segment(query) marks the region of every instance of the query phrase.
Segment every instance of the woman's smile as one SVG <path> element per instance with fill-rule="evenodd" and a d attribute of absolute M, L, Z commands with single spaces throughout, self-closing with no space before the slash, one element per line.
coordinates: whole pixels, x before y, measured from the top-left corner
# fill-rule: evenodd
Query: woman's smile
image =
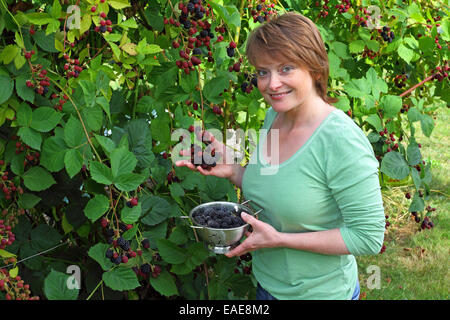
<path fill-rule="evenodd" d="M 288 95 L 288 94 L 292 92 L 292 90 L 287 90 L 289 91 L 285 91 L 278 93 L 269 93 L 269 95 L 271 98 L 271 99 L 275 100 L 279 100 L 283 98 Z"/>

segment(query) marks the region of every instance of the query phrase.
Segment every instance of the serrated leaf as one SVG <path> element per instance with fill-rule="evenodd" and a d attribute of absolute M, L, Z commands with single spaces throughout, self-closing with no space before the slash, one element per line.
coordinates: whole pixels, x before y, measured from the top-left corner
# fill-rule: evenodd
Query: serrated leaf
<path fill-rule="evenodd" d="M 21 140 L 34 149 L 39 150 L 41 150 L 42 138 L 41 134 L 37 131 L 31 128 L 27 127 L 21 127 L 17 133 L 17 134 L 21 139 Z"/>
<path fill-rule="evenodd" d="M 47 276 L 44 281 L 44 292 L 48 300 L 76 300 L 78 297 L 79 289 L 69 289 L 68 281 L 70 276 L 69 275 L 52 269 L 50 273 Z"/>
<path fill-rule="evenodd" d="M 173 295 L 179 295 L 178 290 L 174 279 L 170 274 L 170 273 L 164 270 L 159 274 L 159 276 L 155 278 L 154 277 L 150 277 L 150 283 L 154 289 L 163 295 L 169 297 Z"/>
<path fill-rule="evenodd" d="M 94 222 L 99 219 L 102 215 L 106 213 L 110 206 L 109 200 L 106 196 L 102 195 L 95 195 L 95 197 L 91 199 L 90 199 L 85 208 L 84 211 L 85 216 L 91 220 L 91 222 Z"/>
<path fill-rule="evenodd" d="M 72 116 L 71 116 L 68 121 L 64 129 L 64 139 L 66 143 L 69 147 L 75 148 L 78 147 L 87 142 L 87 140 L 84 132 L 83 127 L 80 121 Z"/>
<path fill-rule="evenodd" d="M 30 169 L 24 173 L 23 178 L 25 186 L 32 191 L 40 191 L 44 190 L 48 188 L 52 185 L 56 183 L 53 177 L 48 171 L 43 168 L 39 166 L 35 166 Z"/>
<path fill-rule="evenodd" d="M 131 268 L 119 267 L 103 273 L 102 278 L 105 284 L 110 288 L 114 290 L 120 291 L 129 290 L 135 289 L 135 288 L 140 286 L 137 276 Z"/>
<path fill-rule="evenodd" d="M 128 192 L 136 190 L 139 185 L 145 180 L 146 176 L 144 175 L 133 173 L 126 173 L 124 174 L 120 174 L 116 177 L 114 177 L 114 184 L 119 190 Z"/>
<path fill-rule="evenodd" d="M 124 206 L 121 212 L 121 218 L 124 223 L 128 224 L 132 224 L 136 222 L 140 217 L 142 209 L 141 207 L 141 203 L 138 203 L 137 205 L 131 208 L 127 207 L 129 206 Z"/>
<path fill-rule="evenodd" d="M 65 166 L 64 161 L 65 155 L 67 148 L 67 146 L 62 138 L 57 136 L 53 136 L 46 139 L 43 144 L 42 148 L 42 152 L 40 160 L 40 164 L 48 170 L 52 172 L 56 172 L 61 170 Z"/>
<path fill-rule="evenodd" d="M 114 265 L 107 257 L 106 259 L 106 252 L 111 246 L 111 245 L 104 243 L 97 243 L 97 244 L 90 248 L 88 252 L 88 255 L 97 262 L 98 262 L 104 271 L 110 270 Z"/>
<path fill-rule="evenodd" d="M 99 183 L 104 184 L 108 184 L 106 185 L 112 184 L 113 179 L 111 171 L 111 169 L 105 165 L 99 162 L 93 161 L 91 161 L 90 166 L 90 171 L 92 179 Z"/>
<path fill-rule="evenodd" d="M 47 132 L 52 130 L 58 124 L 62 117 L 62 114 L 57 112 L 55 109 L 48 107 L 39 107 L 33 111 L 30 127 L 40 132 Z"/>
<path fill-rule="evenodd" d="M 410 172 L 408 164 L 404 158 L 401 154 L 397 152 L 392 151 L 389 152 L 383 157 L 381 165 L 381 171 L 385 174 L 394 179 L 401 180 L 407 177 Z"/>
<path fill-rule="evenodd" d="M 179 247 L 174 243 L 166 239 L 158 239 L 157 242 L 158 251 L 161 256 L 163 259 L 165 261 L 172 264 L 178 264 L 182 263 L 186 261 L 187 257 L 185 249 Z"/>
<path fill-rule="evenodd" d="M 8 74 L 0 74 L 0 104 L 2 104 L 8 100 L 12 94 L 14 86 L 14 83 Z"/>
<path fill-rule="evenodd" d="M 115 177 L 121 174 L 130 173 L 136 168 L 137 160 L 133 153 L 129 151 L 124 147 L 114 149 L 111 153 L 111 170 L 113 177 Z"/>

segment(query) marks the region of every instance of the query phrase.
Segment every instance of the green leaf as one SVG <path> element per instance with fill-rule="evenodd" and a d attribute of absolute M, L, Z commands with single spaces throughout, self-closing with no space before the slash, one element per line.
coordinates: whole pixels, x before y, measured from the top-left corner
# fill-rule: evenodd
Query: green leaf
<path fill-rule="evenodd" d="M 161 256 L 163 259 L 165 261 L 172 264 L 180 264 L 186 261 L 187 257 L 185 249 L 182 248 L 177 246 L 177 245 L 170 241 L 166 239 L 158 239 L 157 242 L 158 251 Z"/>
<path fill-rule="evenodd" d="M 58 244 L 61 239 L 61 235 L 52 227 L 46 224 L 41 224 L 32 230 L 30 234 L 31 240 L 30 242 L 33 249 L 40 251 L 46 250 L 51 248 Z"/>
<path fill-rule="evenodd" d="M 170 274 L 170 273 L 164 270 L 163 270 L 158 277 L 154 278 L 155 277 L 150 277 L 150 283 L 153 288 L 161 294 L 165 296 L 169 297 L 173 295 L 179 295 L 178 290 L 174 279 Z"/>
<path fill-rule="evenodd" d="M 414 51 L 406 47 L 404 44 L 400 44 L 397 50 L 397 51 L 399 55 L 405 62 L 410 63 L 411 61 L 414 56 Z"/>
<path fill-rule="evenodd" d="M 13 91 L 14 85 L 14 81 L 6 74 L 0 74 L 0 104 L 2 104 L 8 100 L 11 96 Z"/>
<path fill-rule="evenodd" d="M 131 173 L 123 173 L 125 174 L 120 174 L 116 177 L 114 177 L 114 184 L 119 190 L 128 192 L 136 190 L 139 185 L 146 179 L 146 176 L 141 174 Z"/>
<path fill-rule="evenodd" d="M 16 45 L 7 45 L 0 54 L 0 61 L 4 61 L 2 62 L 6 65 L 12 62 L 16 56 L 17 55 L 20 53 L 20 48 Z"/>
<path fill-rule="evenodd" d="M 114 149 L 111 153 L 111 167 L 113 178 L 121 174 L 130 173 L 136 168 L 137 160 L 133 153 L 129 151 L 123 147 Z"/>
<path fill-rule="evenodd" d="M 223 102 L 224 98 L 220 96 L 224 91 L 225 88 L 226 90 L 229 86 L 229 80 L 227 77 L 223 76 L 219 76 L 219 77 L 214 78 L 207 82 L 203 88 L 203 92 L 205 96 L 210 102 L 215 103 L 219 103 Z"/>
<path fill-rule="evenodd" d="M 35 41 L 40 48 L 45 51 L 51 53 L 55 53 L 60 52 L 56 49 L 55 44 L 55 33 L 54 32 L 47 35 L 45 31 L 39 30 L 37 30 L 33 36 L 34 41 Z M 57 22 L 58 24 L 59 26 L 59 22 Z"/>
<path fill-rule="evenodd" d="M 416 190 L 419 190 L 422 184 L 422 181 L 420 177 L 420 173 L 418 171 L 415 167 L 411 167 L 410 169 L 411 171 L 411 175 L 413 179 L 413 180 Z"/>
<path fill-rule="evenodd" d="M 140 286 L 139 282 L 135 273 L 131 268 L 122 267 L 118 267 L 104 273 L 103 272 L 102 278 L 105 284 L 110 288 L 118 291 L 131 290 L 136 288 Z"/>
<path fill-rule="evenodd" d="M 108 3 L 115 9 L 122 9 L 130 6 L 130 5 L 128 0 L 108 0 Z"/>
<path fill-rule="evenodd" d="M 101 136 L 96 134 L 94 135 L 99 144 L 100 144 L 107 155 L 109 156 L 110 154 L 116 147 L 115 143 L 110 138 L 103 136 Z"/>
<path fill-rule="evenodd" d="M 422 197 L 420 197 L 419 192 L 415 192 L 415 193 L 411 202 L 410 206 L 408 210 L 410 212 L 420 212 L 424 210 L 425 209 L 425 205 L 424 201 Z"/>
<path fill-rule="evenodd" d="M 401 180 L 407 177 L 410 172 L 408 164 L 404 158 L 401 154 L 397 152 L 391 151 L 384 156 L 382 160 L 381 167 L 381 171 L 390 177 L 394 179 Z"/>
<path fill-rule="evenodd" d="M 81 169 L 83 165 L 83 158 L 79 151 L 76 149 L 68 149 L 66 153 L 64 159 L 65 167 L 68 174 L 70 178 L 73 178 Z"/>
<path fill-rule="evenodd" d="M 15 81 L 17 95 L 22 99 L 25 101 L 30 101 L 28 102 L 34 103 L 35 96 L 35 92 L 33 89 L 26 86 L 26 81 L 29 79 L 29 75 L 24 73 L 18 76 Z"/>
<path fill-rule="evenodd" d="M 21 127 L 18 132 L 17 134 L 22 140 L 24 142 L 28 145 L 34 149 L 39 150 L 41 150 L 42 138 L 41 134 L 35 130 L 31 128 L 25 127 Z"/>
<path fill-rule="evenodd" d="M 210 5 L 214 10 L 225 22 L 230 28 L 231 30 L 235 30 L 241 26 L 241 20 L 239 12 L 235 5 L 229 5 L 223 6 L 217 3 L 218 2 L 211 2 L 213 1 L 207 3 L 211 4 Z"/>
<path fill-rule="evenodd" d="M 135 206 L 131 208 L 125 205 L 122 210 L 121 213 L 121 218 L 124 223 L 128 224 L 132 224 L 136 222 L 139 218 L 141 214 L 142 208 L 141 209 L 141 204 L 139 201 L 138 205 Z"/>
<path fill-rule="evenodd" d="M 401 97 L 397 96 L 390 95 L 386 95 L 381 98 L 380 103 L 382 109 L 383 109 L 385 119 L 386 118 L 394 118 L 400 111 L 402 107 L 402 101 Z"/>
<path fill-rule="evenodd" d="M 70 283 L 69 275 L 52 269 L 50 273 L 47 276 L 44 281 L 44 292 L 48 300 L 74 300 L 78 299 L 79 289 L 74 288 L 69 290 L 68 279 Z"/>
<path fill-rule="evenodd" d="M 30 169 L 24 173 L 23 178 L 25 186 L 32 191 L 40 191 L 44 190 L 48 188 L 52 185 L 56 183 L 53 177 L 48 171 L 43 168 L 39 166 L 35 166 Z"/>
<path fill-rule="evenodd" d="M 383 126 L 380 117 L 376 114 L 370 114 L 365 121 L 370 124 L 379 132 L 383 129 Z"/>
<path fill-rule="evenodd" d="M 110 168 L 100 162 L 92 161 L 90 163 L 90 171 L 92 179 L 99 183 L 108 185 L 113 183 L 113 178 L 112 173 Z"/>
<path fill-rule="evenodd" d="M 92 197 L 87 204 L 84 210 L 84 215 L 92 221 L 90 222 L 94 222 L 98 219 L 104 214 L 106 213 L 110 206 L 109 200 L 106 196 L 102 195 L 95 195 L 93 199 Z"/>
<path fill-rule="evenodd" d="M 145 196 L 141 198 L 142 206 L 142 214 L 145 215 L 141 220 L 144 224 L 149 225 L 155 225 L 163 221 L 169 217 L 171 213 L 171 205 L 164 199 L 157 196 L 151 196 L 145 197 Z"/>
<path fill-rule="evenodd" d="M 72 116 L 71 116 L 68 121 L 64 129 L 64 139 L 67 145 L 70 147 L 74 148 L 79 147 L 83 144 L 87 142 L 87 140 L 84 132 L 83 127 L 80 121 Z"/>
<path fill-rule="evenodd" d="M 127 124 L 124 129 L 128 136 L 129 147 L 138 160 L 137 164 L 139 168 L 148 168 L 152 163 L 156 159 L 152 151 L 152 136 L 151 131 L 147 122 L 145 119 L 134 119 Z M 164 130 L 168 135 L 169 131 Z"/>
<path fill-rule="evenodd" d="M 106 259 L 106 252 L 111 246 L 111 245 L 104 243 L 97 243 L 97 244 L 90 248 L 88 252 L 88 255 L 97 262 L 98 262 L 104 271 L 110 270 L 114 265 L 107 257 Z"/>
<path fill-rule="evenodd" d="M 372 91 L 372 93 L 375 99 L 378 100 L 380 96 L 380 92 L 387 93 L 388 91 L 388 87 L 386 83 L 383 79 L 379 78 L 374 68 L 371 67 L 366 73 L 366 78 L 369 83 L 371 83 Z"/>
<path fill-rule="evenodd" d="M 20 207 L 21 208 L 25 209 L 29 209 L 33 208 L 36 204 L 40 202 L 41 198 L 33 194 L 29 193 L 23 193 L 23 194 L 19 196 L 18 203 Z"/>
<path fill-rule="evenodd" d="M 422 114 L 420 120 L 422 131 L 423 132 L 425 136 L 430 137 L 435 125 L 434 124 L 433 118 L 426 114 Z"/>
<path fill-rule="evenodd" d="M 407 156 L 408 164 L 411 165 L 415 165 L 419 164 L 422 160 L 422 157 L 420 152 L 420 148 L 419 148 L 417 143 L 416 142 L 412 142 L 408 145 L 407 150 Z"/>
<path fill-rule="evenodd" d="M 52 130 L 58 124 L 62 117 L 62 114 L 57 112 L 55 109 L 48 107 L 39 107 L 33 111 L 30 127 L 40 132 L 47 132 Z"/>
<path fill-rule="evenodd" d="M 38 25 L 42 25 L 50 23 L 53 19 L 48 13 L 40 12 L 32 12 L 34 13 L 29 13 L 25 15 L 25 16 L 31 24 Z"/>
<path fill-rule="evenodd" d="M 91 107 L 95 104 L 96 90 L 96 84 L 93 82 L 86 80 L 81 80 L 79 84 L 80 84 L 81 87 L 84 94 L 84 98 L 87 107 Z"/>
<path fill-rule="evenodd" d="M 61 170 L 65 166 L 64 160 L 67 148 L 67 146 L 64 141 L 64 139 L 58 136 L 53 136 L 46 139 L 43 144 L 42 148 L 42 152 L 40 162 L 40 164 L 48 170 L 52 172 L 56 172 Z"/>
<path fill-rule="evenodd" d="M 352 41 L 349 45 L 349 49 L 350 53 L 359 53 L 363 51 L 365 46 L 365 42 L 362 40 L 354 40 L 356 41 Z"/>

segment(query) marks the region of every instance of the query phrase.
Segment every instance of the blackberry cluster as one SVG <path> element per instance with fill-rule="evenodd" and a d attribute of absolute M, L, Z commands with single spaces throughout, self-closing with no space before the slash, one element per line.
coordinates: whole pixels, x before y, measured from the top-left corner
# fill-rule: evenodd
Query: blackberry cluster
<path fill-rule="evenodd" d="M 245 81 L 241 84 L 240 89 L 241 87 L 242 92 L 250 94 L 249 93 L 254 89 L 252 88 L 257 87 L 257 79 L 255 75 L 249 76 L 248 74 L 244 74 L 245 78 Z"/>
<path fill-rule="evenodd" d="M 385 25 L 382 29 L 382 30 L 383 31 L 379 30 L 380 34 L 382 37 L 384 41 L 391 43 L 394 39 L 394 32 L 389 30 L 391 29 Z"/>
<path fill-rule="evenodd" d="M 208 157 L 203 154 L 203 151 L 200 145 L 196 144 L 191 144 L 191 163 L 195 165 L 196 166 L 201 166 L 203 170 L 204 169 L 209 170 L 217 165 L 215 160 L 211 164 L 209 160 L 208 162 Z M 215 149 L 211 149 L 211 157 L 215 157 Z M 197 161 L 201 159 L 201 163 Z"/>
<path fill-rule="evenodd" d="M 228 208 L 221 206 L 213 206 L 215 207 L 201 208 L 196 211 L 193 215 L 194 220 L 199 224 L 207 227 L 214 228 L 219 228 L 226 229 L 239 227 L 245 224 L 245 223 L 240 216 L 236 210 Z"/>
<path fill-rule="evenodd" d="M 113 243 L 114 247 L 112 248 L 107 249 L 105 256 L 112 262 L 118 265 L 118 264 L 123 263 L 127 263 L 128 259 L 136 257 L 137 253 L 132 250 L 131 251 L 130 243 L 129 241 L 124 239 L 123 237 L 119 237 L 118 239 L 113 241 Z"/>

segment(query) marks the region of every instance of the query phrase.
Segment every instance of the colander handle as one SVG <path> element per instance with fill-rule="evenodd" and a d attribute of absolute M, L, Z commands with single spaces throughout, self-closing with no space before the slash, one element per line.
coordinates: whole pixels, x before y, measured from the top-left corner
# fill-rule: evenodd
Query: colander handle
<path fill-rule="evenodd" d="M 251 201 L 253 201 L 254 204 L 254 201 L 250 199 L 248 200 L 247 200 L 241 203 L 240 205 L 244 205 L 250 202 Z M 261 209 L 253 214 L 254 216 L 256 215 L 262 211 L 264 210 L 262 209 Z M 256 202 L 255 204 L 257 205 Z M 260 205 L 259 207 L 261 207 Z"/>
<path fill-rule="evenodd" d="M 204 227 L 192 225 L 189 227 L 196 229 L 204 229 Z"/>

